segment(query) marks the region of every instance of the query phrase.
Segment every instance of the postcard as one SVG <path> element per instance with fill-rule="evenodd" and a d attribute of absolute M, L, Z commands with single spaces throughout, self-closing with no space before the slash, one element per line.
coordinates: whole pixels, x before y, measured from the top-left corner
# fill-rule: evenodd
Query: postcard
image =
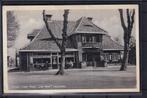
<path fill-rule="evenodd" d="M 4 93 L 32 93 L 45 94 L 68 93 L 90 93 L 113 92 L 140 92 L 140 77 L 139 34 L 139 6 L 134 4 L 130 5 L 40 5 L 36 5 L 12 6 L 8 5 L 2 7 L 3 17 L 3 64 L 3 81 Z"/>

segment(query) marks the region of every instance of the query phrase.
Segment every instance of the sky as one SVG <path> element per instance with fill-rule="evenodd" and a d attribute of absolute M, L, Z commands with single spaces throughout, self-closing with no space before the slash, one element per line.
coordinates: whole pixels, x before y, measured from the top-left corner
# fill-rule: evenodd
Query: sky
<path fill-rule="evenodd" d="M 93 17 L 93 19 L 92 21 L 99 27 L 107 31 L 109 35 L 110 35 L 112 39 L 115 39 L 116 37 L 120 39 L 120 42 L 122 45 L 123 41 L 123 30 L 120 23 L 120 19 L 118 10 L 114 9 L 115 10 L 110 9 L 112 10 L 106 9 L 108 10 L 91 10 L 85 9 L 83 10 L 70 10 L 69 13 L 68 20 L 76 21 L 77 20 L 83 16 L 88 17 Z M 43 19 L 42 16 L 42 10 L 32 10 L 34 11 L 28 10 L 24 10 L 26 11 L 14 11 L 14 14 L 19 25 L 19 29 L 17 37 L 13 47 L 9 48 L 8 51 L 8 55 L 12 56 L 13 57 L 15 56 L 15 52 L 13 52 L 19 49 L 20 49 L 29 44 L 29 40 L 27 38 L 27 34 L 32 33 L 33 30 L 36 29 L 41 29 L 44 25 Z M 47 14 L 52 14 L 52 20 L 63 20 L 63 16 L 64 10 L 49 10 L 51 11 L 46 11 Z M 134 32 L 134 29 L 133 27 L 133 31 Z M 135 34 L 133 33 L 133 35 Z"/>

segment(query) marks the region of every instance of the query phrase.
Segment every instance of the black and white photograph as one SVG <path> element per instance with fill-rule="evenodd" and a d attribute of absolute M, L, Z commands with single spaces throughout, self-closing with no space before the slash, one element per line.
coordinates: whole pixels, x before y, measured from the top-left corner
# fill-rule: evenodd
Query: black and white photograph
<path fill-rule="evenodd" d="M 43 93 L 47 94 L 62 93 L 82 93 L 115 92 L 140 92 L 140 72 L 139 39 L 139 20 L 138 5 L 130 5 L 61 5 L 49 5 L 35 6 L 31 5 L 19 6 L 3 6 L 3 64 L 3 81 L 4 93 Z"/>

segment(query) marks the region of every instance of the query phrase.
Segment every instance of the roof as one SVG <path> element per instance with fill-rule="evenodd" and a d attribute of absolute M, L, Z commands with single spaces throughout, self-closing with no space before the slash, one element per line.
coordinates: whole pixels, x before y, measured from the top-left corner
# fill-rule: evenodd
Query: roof
<path fill-rule="evenodd" d="M 113 40 L 111 38 L 109 35 L 105 35 L 103 36 L 103 40 L 102 44 L 103 50 L 123 50 L 123 46 L 119 44 Z"/>
<path fill-rule="evenodd" d="M 31 43 L 22 49 L 20 50 L 42 50 L 55 51 L 59 51 L 59 49 L 55 42 L 52 40 L 50 35 L 47 30 L 45 26 L 41 29 L 40 30 L 40 31 L 37 30 L 38 33 L 34 33 L 34 32 L 32 33 L 36 34 L 34 39 L 30 42 Z M 48 26 L 49 25 L 52 32 L 54 32 L 55 37 L 58 38 L 60 43 L 61 43 L 60 39 L 62 39 L 62 35 L 63 21 L 54 20 L 50 22 L 48 22 Z M 68 23 L 67 32 L 70 32 L 75 25 L 75 22 L 71 21 L 69 22 Z M 69 45 L 67 45 L 68 50 L 70 49 L 74 49 L 73 46 Z"/>
<path fill-rule="evenodd" d="M 63 21 L 57 20 L 53 20 L 50 22 L 48 22 L 48 26 L 49 25 L 51 30 L 54 34 L 56 38 L 61 39 L 62 39 L 62 35 Z M 51 37 L 47 30 L 45 26 L 40 30 L 41 34 L 39 34 L 38 38 L 41 39 L 51 38 Z M 67 30 L 67 34 L 73 30 L 71 29 L 75 26 L 75 22 L 71 21 L 68 22 Z"/>
<path fill-rule="evenodd" d="M 75 21 L 68 21 L 67 30 L 67 35 L 69 36 L 73 34 L 82 33 L 90 33 L 103 34 L 107 34 L 105 33 L 107 32 L 102 29 L 98 27 L 94 24 L 92 23 L 94 22 L 90 21 L 85 17 L 81 17 L 79 20 Z M 63 25 L 63 21 L 59 20 L 53 20 L 49 22 L 48 21 L 48 25 L 49 25 L 51 30 L 54 34 L 56 38 L 62 39 L 62 33 Z M 51 37 L 49 33 L 48 35 L 48 32 L 45 26 L 44 26 L 41 31 L 43 33 L 39 35 L 39 37 L 40 39 L 45 38 L 49 38 Z M 34 36 L 36 33 L 37 35 L 38 29 L 32 32 L 34 33 L 30 34 L 28 35 L 30 36 Z"/>
<path fill-rule="evenodd" d="M 59 49 L 55 42 L 52 40 L 50 35 L 47 30 L 45 26 L 42 29 L 38 30 L 38 29 L 33 31 L 33 33 L 28 36 L 34 36 L 34 38 L 27 46 L 20 50 L 42 50 L 55 51 L 59 51 Z M 67 35 L 69 36 L 73 34 L 82 33 L 86 33 L 90 34 L 88 33 L 104 34 L 104 35 L 108 33 L 104 30 L 98 27 L 85 17 L 81 17 L 80 19 L 75 22 L 76 21 L 68 21 L 67 30 Z M 48 22 L 48 26 L 49 25 L 52 32 L 54 33 L 55 37 L 59 39 L 59 40 L 61 44 L 62 36 L 62 31 L 63 25 L 63 21 L 55 20 L 51 20 L 53 21 Z M 103 48 L 106 49 L 122 49 L 122 47 L 118 44 L 117 44 L 109 37 L 104 37 Z M 69 50 L 76 51 L 78 50 L 74 48 L 74 46 L 68 44 L 66 48 Z"/>
<path fill-rule="evenodd" d="M 41 38 L 43 39 L 39 38 L 41 36 L 41 32 L 35 39 L 34 37 L 34 40 L 28 45 L 22 49 L 20 50 L 32 50 L 32 51 L 36 50 L 40 51 L 41 50 L 56 51 L 60 51 L 59 48 L 55 42 L 55 41 L 50 38 Z M 70 45 L 66 45 L 67 47 L 66 46 L 67 49 L 65 50 L 70 51 L 76 51 L 78 50 L 72 47 L 74 46 Z M 61 42 L 61 40 L 57 40 L 59 41 L 60 44 Z"/>

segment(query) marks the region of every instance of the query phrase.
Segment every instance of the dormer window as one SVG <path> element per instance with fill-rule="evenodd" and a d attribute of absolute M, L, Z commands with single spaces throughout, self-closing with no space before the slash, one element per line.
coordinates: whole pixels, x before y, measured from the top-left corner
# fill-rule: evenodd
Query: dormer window
<path fill-rule="evenodd" d="M 93 18 L 92 17 L 88 17 L 86 18 L 90 21 L 92 21 Z"/>
<path fill-rule="evenodd" d="M 101 42 L 102 40 L 102 35 L 82 35 L 82 43 L 92 43 Z"/>
<path fill-rule="evenodd" d="M 83 35 L 82 38 L 82 42 L 85 43 L 92 43 L 93 41 L 93 36 L 91 35 Z"/>
<path fill-rule="evenodd" d="M 29 41 L 32 41 L 36 35 L 40 32 L 40 29 L 35 29 L 32 33 L 27 35 L 27 38 L 31 40 Z"/>
<path fill-rule="evenodd" d="M 91 27 L 93 26 L 89 24 L 84 24 L 84 26 Z"/>

